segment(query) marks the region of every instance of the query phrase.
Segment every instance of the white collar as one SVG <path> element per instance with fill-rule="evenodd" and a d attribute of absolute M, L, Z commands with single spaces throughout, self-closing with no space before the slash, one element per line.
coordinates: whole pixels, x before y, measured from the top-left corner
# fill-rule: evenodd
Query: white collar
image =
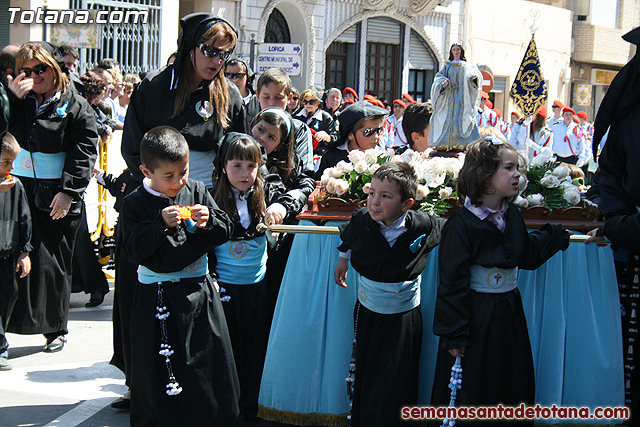
<path fill-rule="evenodd" d="M 403 227 L 406 227 L 405 224 L 408 211 L 406 211 L 389 226 L 388 226 L 382 221 L 376 221 L 380 226 L 382 231 L 383 230 L 390 230 L 399 229 Z"/>
<path fill-rule="evenodd" d="M 149 178 L 145 177 L 142 183 L 145 190 L 152 195 L 157 197 L 166 198 L 170 200 L 172 200 L 170 197 L 151 188 L 150 186 L 150 182 L 151 182 Z"/>

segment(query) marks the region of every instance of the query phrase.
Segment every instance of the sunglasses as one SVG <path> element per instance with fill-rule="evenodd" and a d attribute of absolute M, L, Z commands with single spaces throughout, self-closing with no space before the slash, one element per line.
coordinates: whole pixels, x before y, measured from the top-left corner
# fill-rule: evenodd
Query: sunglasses
<path fill-rule="evenodd" d="M 218 49 L 214 47 L 209 47 L 206 43 L 201 43 L 197 46 L 202 54 L 206 57 L 210 58 L 214 58 L 218 57 L 222 59 L 223 61 L 227 61 L 234 51 L 230 50 L 224 50 Z"/>
<path fill-rule="evenodd" d="M 584 179 L 582 178 L 574 178 L 572 181 L 573 184 L 578 185 L 584 185 Z"/>
<path fill-rule="evenodd" d="M 382 134 L 383 130 L 383 126 L 378 127 L 380 128 L 366 128 L 362 130 L 362 132 L 363 136 L 368 138 L 369 137 L 373 136 L 374 134 L 378 134 L 378 135 Z"/>
<path fill-rule="evenodd" d="M 19 74 L 24 73 L 26 77 L 30 77 L 32 73 L 35 73 L 36 75 L 40 75 L 47 71 L 48 67 L 46 64 L 42 63 L 37 65 L 32 68 L 23 68 L 19 70 Z"/>
<path fill-rule="evenodd" d="M 294 97 L 296 96 L 292 97 L 292 100 L 297 101 L 299 100 L 299 97 Z"/>
<path fill-rule="evenodd" d="M 236 73 L 226 72 L 226 77 L 230 79 L 241 79 L 243 78 L 248 74 L 244 73 Z"/>
<path fill-rule="evenodd" d="M 314 99 L 307 99 L 309 100 L 304 100 L 301 102 L 305 105 L 307 104 L 314 105 L 316 104 L 316 100 Z"/>

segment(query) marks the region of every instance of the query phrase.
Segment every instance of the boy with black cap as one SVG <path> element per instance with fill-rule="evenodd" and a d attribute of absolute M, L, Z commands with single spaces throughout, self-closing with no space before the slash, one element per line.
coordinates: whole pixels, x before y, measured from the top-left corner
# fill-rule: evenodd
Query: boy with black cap
<path fill-rule="evenodd" d="M 350 105 L 341 112 L 339 116 L 340 128 L 340 136 L 337 142 L 337 146 L 328 150 L 322 157 L 321 163 L 316 175 L 316 179 L 320 179 L 324 170 L 334 166 L 341 160 L 348 161 L 348 153 L 353 150 L 357 150 L 364 151 L 378 146 L 384 127 L 385 118 L 388 114 L 387 110 L 365 101 L 359 101 Z"/>

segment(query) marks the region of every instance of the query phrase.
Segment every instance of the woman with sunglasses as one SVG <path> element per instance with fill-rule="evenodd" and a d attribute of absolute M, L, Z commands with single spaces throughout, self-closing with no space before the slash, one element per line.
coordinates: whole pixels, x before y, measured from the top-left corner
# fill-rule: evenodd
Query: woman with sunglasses
<path fill-rule="evenodd" d="M 204 182 L 208 189 L 212 187 L 211 176 L 220 138 L 228 131 L 246 132 L 245 112 L 240 94 L 236 86 L 225 78 L 225 62 L 230 58 L 237 41 L 237 32 L 227 21 L 208 13 L 193 13 L 180 19 L 181 33 L 178 39 L 178 48 L 175 61 L 163 68 L 149 73 L 133 92 L 126 116 L 121 146 L 122 154 L 133 176 L 126 188 L 128 194 L 142 183 L 143 176 L 140 170 L 140 146 L 144 133 L 157 126 L 168 125 L 180 131 L 187 141 L 190 150 L 189 177 Z M 114 355 L 111 362 L 125 373 L 126 383 L 129 386 L 131 361 L 129 333 L 134 284 L 137 280 L 137 266 L 120 255 L 120 232 L 119 227 L 116 231 L 116 271 L 114 313 Z M 127 392 L 123 398 L 114 402 L 111 406 L 117 409 L 129 409 L 131 393 Z"/>
<path fill-rule="evenodd" d="M 81 219 L 78 207 L 82 202 L 82 195 L 91 178 L 95 161 L 98 136 L 94 114 L 85 99 L 72 89 L 67 75 L 63 73 L 54 57 L 55 48 L 47 43 L 28 43 L 21 46 L 16 55 L 17 76 L 9 79 L 9 88 L 12 93 L 10 131 L 17 139 L 21 148 L 12 173 L 20 178 L 27 194 L 32 217 L 34 250 L 30 254 L 33 268 L 28 276 L 18 279 L 19 294 L 7 331 L 21 334 L 44 334 L 46 340 L 44 352 L 56 352 L 62 350 L 66 341 L 71 286 L 72 254 Z"/>
<path fill-rule="evenodd" d="M 311 131 L 313 144 L 314 154 L 321 155 L 329 148 L 333 146 L 337 141 L 339 136 L 337 128 L 337 121 L 327 112 L 320 108 L 321 101 L 317 92 L 312 89 L 306 89 L 300 96 L 302 108 L 295 116 L 308 125 Z"/>
<path fill-rule="evenodd" d="M 300 93 L 298 89 L 294 87 L 292 87 L 291 92 L 292 96 L 288 99 L 286 109 L 287 112 L 293 116 L 299 109 L 300 107 Z"/>

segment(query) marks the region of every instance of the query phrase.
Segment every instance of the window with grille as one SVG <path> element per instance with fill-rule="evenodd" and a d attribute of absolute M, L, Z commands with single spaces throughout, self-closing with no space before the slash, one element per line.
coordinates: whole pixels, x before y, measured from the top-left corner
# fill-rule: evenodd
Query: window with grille
<path fill-rule="evenodd" d="M 103 24 L 101 45 L 99 49 L 80 49 L 79 74 L 95 66 L 101 59 L 108 58 L 116 59 L 121 65 L 122 74 L 146 72 L 159 68 L 164 64 L 160 56 L 160 16 L 161 0 L 70 0 L 70 8 L 85 10 L 104 10 L 108 11 L 119 10 L 126 11 L 131 10 L 148 11 L 148 18 L 146 23 L 135 23 Z"/>
<path fill-rule="evenodd" d="M 376 96 L 380 99 L 384 99 L 388 101 L 395 99 L 394 95 L 397 91 L 398 73 L 397 60 L 399 47 L 397 45 L 378 43 L 369 43 L 367 46 L 367 61 L 366 84 L 367 92 Z"/>

